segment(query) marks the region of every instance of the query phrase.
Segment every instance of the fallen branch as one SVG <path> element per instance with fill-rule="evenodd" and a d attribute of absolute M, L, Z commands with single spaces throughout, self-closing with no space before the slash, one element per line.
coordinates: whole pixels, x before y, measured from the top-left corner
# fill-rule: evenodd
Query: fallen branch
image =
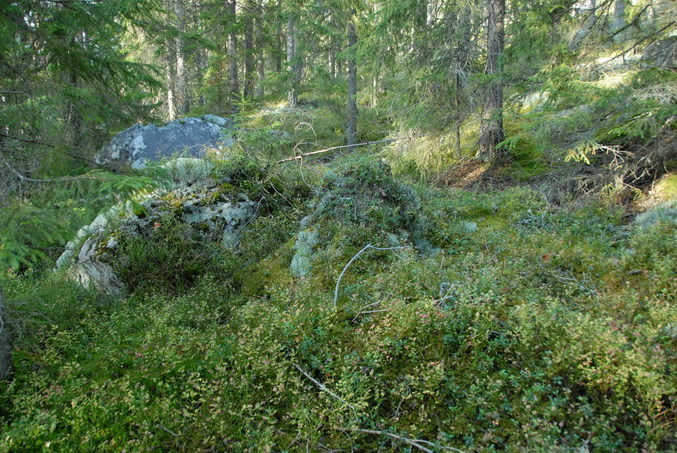
<path fill-rule="evenodd" d="M 440 446 L 431 442 L 419 439 L 411 439 L 390 432 L 367 429 L 355 428 L 336 428 L 336 430 L 346 432 L 360 432 L 369 434 L 382 435 L 404 442 L 418 449 L 427 453 L 434 453 L 434 451 L 421 444 L 424 444 L 436 448 L 446 450 L 462 453 L 466 453 L 464 451 L 457 448 Z"/>
<path fill-rule="evenodd" d="M 334 293 L 333 306 L 336 307 L 339 293 L 339 289 L 340 283 L 349 266 L 363 253 L 370 249 L 385 251 L 392 250 L 407 248 L 407 246 L 392 247 L 384 248 L 376 247 L 368 244 L 355 255 L 351 259 L 346 265 L 343 269 L 338 279 L 336 284 Z"/>
<path fill-rule="evenodd" d="M 352 405 L 340 397 L 330 390 L 320 382 L 315 379 L 311 376 L 297 364 L 293 364 L 294 367 L 308 379 L 312 382 L 319 388 L 352 409 L 356 414 L 356 408 Z"/>
<path fill-rule="evenodd" d="M 290 161 L 298 160 L 308 156 L 324 153 L 331 151 L 342 149 L 357 147 L 383 143 L 388 143 L 403 140 L 410 140 L 416 138 L 416 136 L 412 137 L 401 137 L 361 143 L 351 145 L 347 145 L 337 146 L 319 150 L 306 153 L 295 156 L 282 159 L 275 163 L 278 164 Z"/>

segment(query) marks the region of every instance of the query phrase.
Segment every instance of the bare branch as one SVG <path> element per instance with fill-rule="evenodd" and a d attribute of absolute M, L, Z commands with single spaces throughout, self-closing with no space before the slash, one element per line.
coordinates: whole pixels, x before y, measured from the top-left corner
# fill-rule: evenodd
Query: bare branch
<path fill-rule="evenodd" d="M 370 249 L 385 251 L 401 249 L 410 247 L 405 246 L 382 248 L 373 246 L 369 244 L 362 249 L 354 256 L 349 261 L 343 269 L 338 279 L 335 287 L 333 303 L 334 308 L 336 307 L 339 293 L 339 286 L 341 281 L 349 266 L 363 253 Z"/>
<path fill-rule="evenodd" d="M 427 453 L 434 453 L 434 451 L 421 444 L 424 444 L 439 449 L 452 451 L 460 453 L 466 453 L 462 450 L 450 447 L 441 446 L 425 440 L 408 438 L 389 432 L 369 429 L 355 428 L 335 428 L 339 431 L 350 432 L 358 432 L 385 436 L 404 442 L 418 449 Z"/>
<path fill-rule="evenodd" d="M 315 379 L 311 376 L 298 365 L 297 364 L 293 364 L 294 367 L 308 379 L 312 382 L 319 388 L 344 404 L 349 407 L 356 413 L 356 408 L 352 405 L 327 388 L 325 385 Z"/>
<path fill-rule="evenodd" d="M 337 146 L 302 154 L 295 156 L 282 159 L 275 163 L 278 164 L 290 161 L 298 160 L 308 156 L 324 153 L 335 150 L 351 148 L 361 146 L 365 146 L 374 144 L 387 143 L 404 140 L 410 140 L 421 136 L 414 136 L 412 137 L 401 137 L 361 143 L 356 144 L 352 145 L 347 145 Z"/>

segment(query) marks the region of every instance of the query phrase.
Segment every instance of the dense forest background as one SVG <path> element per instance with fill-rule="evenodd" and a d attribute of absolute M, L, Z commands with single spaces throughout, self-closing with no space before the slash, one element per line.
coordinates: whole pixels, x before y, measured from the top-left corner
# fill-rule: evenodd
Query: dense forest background
<path fill-rule="evenodd" d="M 12 337 L 12 380 L 0 381 L 0 451 L 88 450 L 291 451 L 381 450 L 480 451 L 508 448 L 529 451 L 665 451 L 676 448 L 675 200 L 677 196 L 677 8 L 671 0 L 381 0 L 20 0 L 0 2 L 0 370 Z M 121 241 L 125 253 L 117 268 L 130 293 L 115 297 L 76 285 L 65 273 L 52 271 L 67 242 L 99 214 L 128 201 L 141 217 L 140 198 L 167 185 L 157 167 L 141 171 L 98 164 L 94 154 L 116 134 L 136 123 L 161 123 L 210 113 L 234 120 L 232 157 L 215 165 L 208 183 L 246 195 L 258 205 L 237 246 L 221 247 L 189 239 L 183 225 L 163 218 L 143 241 Z M 181 197 L 170 191 L 162 201 L 176 204 Z"/>

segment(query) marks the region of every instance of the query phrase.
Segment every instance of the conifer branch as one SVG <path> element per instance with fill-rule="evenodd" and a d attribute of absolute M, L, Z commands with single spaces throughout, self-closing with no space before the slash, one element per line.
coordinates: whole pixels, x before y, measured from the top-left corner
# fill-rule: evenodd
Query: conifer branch
<path fill-rule="evenodd" d="M 26 176 L 14 168 L 8 161 L 0 149 L 0 159 L 8 170 L 13 174 L 22 182 L 44 183 L 67 182 L 81 180 L 106 180 L 111 178 L 104 178 L 91 175 L 86 175 L 67 177 L 51 178 L 47 179 L 43 178 L 33 178 Z"/>

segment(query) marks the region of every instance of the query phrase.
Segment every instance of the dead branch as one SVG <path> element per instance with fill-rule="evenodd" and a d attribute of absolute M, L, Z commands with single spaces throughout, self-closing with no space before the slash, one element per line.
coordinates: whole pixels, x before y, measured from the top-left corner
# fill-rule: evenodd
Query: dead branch
<path fill-rule="evenodd" d="M 383 143 L 388 143 L 403 140 L 410 140 L 419 137 L 416 136 L 412 137 L 401 137 L 361 143 L 351 145 L 347 145 L 337 146 L 319 150 L 306 153 L 295 156 L 282 159 L 276 162 L 276 164 L 280 164 L 286 162 L 302 159 L 308 156 L 324 153 L 335 150 L 351 148 L 360 146 L 364 146 Z"/>
<path fill-rule="evenodd" d="M 338 279 L 335 287 L 333 303 L 334 309 L 337 305 L 337 302 L 339 293 L 339 289 L 340 283 L 349 266 L 363 253 L 370 249 L 385 251 L 407 248 L 409 246 L 390 247 L 386 248 L 376 247 L 368 244 L 364 248 L 360 250 L 357 254 L 352 257 L 343 269 Z"/>
<path fill-rule="evenodd" d="M 344 404 L 349 407 L 356 413 L 356 408 L 352 405 L 327 388 L 325 385 L 315 379 L 311 376 L 297 364 L 293 364 L 294 367 L 308 379 L 312 382 L 319 388 L 323 391 L 327 393 L 334 398 L 338 400 Z"/>
<path fill-rule="evenodd" d="M 444 447 L 428 441 L 419 439 L 412 439 L 388 432 L 369 429 L 353 428 L 336 428 L 336 430 L 347 432 L 360 432 L 369 434 L 382 435 L 404 442 L 422 451 L 429 453 L 434 453 L 434 451 L 421 444 L 424 444 L 439 449 L 452 451 L 462 453 L 466 453 L 462 450 L 451 447 Z"/>

